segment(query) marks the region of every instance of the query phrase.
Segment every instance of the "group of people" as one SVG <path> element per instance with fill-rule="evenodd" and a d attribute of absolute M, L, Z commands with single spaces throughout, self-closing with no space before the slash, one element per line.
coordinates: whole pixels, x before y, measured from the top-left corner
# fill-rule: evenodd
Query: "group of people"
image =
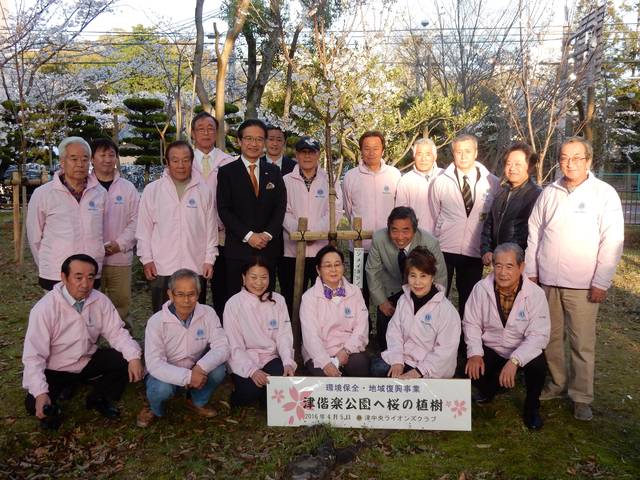
<path fill-rule="evenodd" d="M 365 132 L 359 140 L 361 162 L 333 185 L 319 163 L 321 144 L 307 136 L 295 143 L 295 161 L 285 156 L 285 132 L 252 118 L 238 127 L 239 158 L 230 157 L 215 146 L 218 124 L 209 113 L 199 113 L 191 123 L 192 144 L 176 140 L 166 148 L 167 168 L 162 178 L 147 185 L 141 196 L 117 172 L 118 148 L 109 140 L 98 140 L 91 146 L 78 136 L 65 139 L 59 147 L 61 171 L 35 191 L 29 204 L 27 231 L 41 286 L 49 291 L 31 311 L 23 356 L 27 410 L 50 426 L 61 401 L 69 397 L 80 382 L 93 380 L 87 404 L 109 418 L 119 414 L 115 404 L 128 382 L 144 379 L 148 402 L 137 417 L 138 426 L 146 426 L 164 414 L 167 399 L 186 390 L 188 407 L 203 417 L 217 414 L 208 401 L 229 370 L 233 384 L 231 402 L 235 407 L 264 401 L 269 375 L 386 376 L 403 379 L 469 377 L 476 388 L 473 399 L 479 404 L 490 402 L 500 389 L 514 387 L 517 370 L 523 371 L 527 389 L 522 420 L 531 429 L 542 428 L 539 400 L 569 395 L 576 419 L 589 420 L 592 416 L 596 316 L 599 304 L 605 299 L 622 252 L 623 218 L 618 193 L 589 172 L 593 154 L 590 143 L 576 136 L 566 140 L 559 151 L 560 178 L 543 190 L 529 177 L 538 159 L 527 144 L 515 143 L 505 153 L 503 182 L 477 161 L 477 138 L 464 133 L 452 141 L 453 162 L 443 171 L 436 166 L 437 146 L 430 139 L 420 139 L 413 145 L 413 169 L 404 174 L 384 161 L 385 137 L 380 131 Z M 372 239 L 364 241 L 366 273 L 362 290 L 346 280 L 343 252 L 322 239 L 306 243 L 304 290 L 299 312 L 302 344 L 294 342 L 291 323 L 296 246 L 287 234 L 298 230 L 298 218 L 306 217 L 309 231 L 327 231 L 330 223 L 329 194 L 336 191 L 334 220 L 362 218 L 362 229 L 375 231 Z M 131 299 L 131 266 L 134 246 L 150 284 L 153 314 L 145 326 L 143 369 L 141 349 L 125 327 Z M 376 307 L 376 348 L 369 348 L 369 303 Z M 564 357 L 565 328 L 569 333 L 572 360 L 569 376 Z M 458 295 L 457 310 L 448 299 L 454 277 Z M 95 341 L 102 334 L 112 348 L 98 348 Z M 483 266 L 492 265 L 493 272 L 482 280 Z M 205 304 L 210 284 L 213 308 Z M 281 294 L 274 292 L 277 277 Z"/>

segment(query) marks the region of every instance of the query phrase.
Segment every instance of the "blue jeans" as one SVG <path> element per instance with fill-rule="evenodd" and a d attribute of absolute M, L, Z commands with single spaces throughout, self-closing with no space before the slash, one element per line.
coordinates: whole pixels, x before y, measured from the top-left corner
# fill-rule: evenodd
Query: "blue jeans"
<path fill-rule="evenodd" d="M 161 381 L 149 374 L 145 379 L 146 391 L 151 410 L 156 416 L 161 417 L 164 413 L 164 402 L 175 395 L 180 390 L 184 390 L 184 387 L 182 387 Z M 223 381 L 226 375 L 226 369 L 224 363 L 210 372 L 206 383 L 201 389 L 189 389 L 190 397 L 194 405 L 201 407 L 207 404 L 211 396 L 217 388 Z"/>

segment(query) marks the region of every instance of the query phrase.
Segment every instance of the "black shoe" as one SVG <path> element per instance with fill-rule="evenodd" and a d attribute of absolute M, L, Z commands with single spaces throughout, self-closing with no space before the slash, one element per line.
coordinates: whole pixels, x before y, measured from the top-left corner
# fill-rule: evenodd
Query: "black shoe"
<path fill-rule="evenodd" d="M 474 392 L 476 393 L 472 393 L 472 401 L 477 404 L 480 405 L 484 405 L 490 403 L 493 399 L 493 397 L 486 396 L 483 394 L 479 392 Z"/>
<path fill-rule="evenodd" d="M 537 431 L 541 429 L 544 423 L 538 409 L 533 410 L 525 411 L 523 417 L 524 424 L 531 430 Z"/>
<path fill-rule="evenodd" d="M 71 399 L 74 396 L 76 388 L 71 386 L 65 386 L 61 391 L 58 397 L 59 401 L 67 401 Z"/>
<path fill-rule="evenodd" d="M 58 430 L 62 423 L 62 410 L 58 405 L 54 404 L 48 404 L 50 405 L 45 405 L 43 411 L 46 417 L 40 420 L 40 424 L 43 429 L 46 430 L 54 431 Z"/>
<path fill-rule="evenodd" d="M 113 404 L 104 398 L 102 397 L 88 397 L 86 403 L 86 409 L 94 409 L 103 415 L 104 417 L 112 419 L 120 416 L 120 412 L 118 408 Z"/>

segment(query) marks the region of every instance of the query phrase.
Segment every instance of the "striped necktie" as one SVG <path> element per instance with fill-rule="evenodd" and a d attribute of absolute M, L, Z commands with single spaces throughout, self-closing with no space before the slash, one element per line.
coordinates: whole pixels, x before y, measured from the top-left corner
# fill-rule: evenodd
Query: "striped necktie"
<path fill-rule="evenodd" d="M 202 173 L 204 178 L 207 179 L 211 171 L 211 158 L 209 154 L 203 156 L 202 161 Z"/>
<path fill-rule="evenodd" d="M 256 164 L 254 163 L 249 165 L 249 169 L 250 177 L 253 187 L 256 198 L 259 194 L 259 189 L 258 182 L 257 178 L 255 174 Z"/>
<path fill-rule="evenodd" d="M 470 186 L 468 182 L 468 176 L 463 176 L 463 180 L 462 195 L 465 207 L 467 217 L 468 217 L 473 207 L 474 202 L 472 196 Z"/>

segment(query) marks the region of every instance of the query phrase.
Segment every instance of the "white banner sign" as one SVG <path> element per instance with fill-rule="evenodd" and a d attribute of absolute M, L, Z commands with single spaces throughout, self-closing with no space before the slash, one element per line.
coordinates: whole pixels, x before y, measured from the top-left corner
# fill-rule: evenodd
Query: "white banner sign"
<path fill-rule="evenodd" d="M 404 380 L 381 378 L 275 377 L 271 376 L 267 388 L 268 410 L 268 426 L 307 426 L 317 424 L 329 424 L 336 427 L 381 429 L 445 430 L 471 431 L 471 384 L 469 379 L 426 379 Z"/>
<path fill-rule="evenodd" d="M 364 248 L 354 248 L 354 259 L 353 266 L 352 283 L 359 288 L 363 289 L 364 263 Z"/>

